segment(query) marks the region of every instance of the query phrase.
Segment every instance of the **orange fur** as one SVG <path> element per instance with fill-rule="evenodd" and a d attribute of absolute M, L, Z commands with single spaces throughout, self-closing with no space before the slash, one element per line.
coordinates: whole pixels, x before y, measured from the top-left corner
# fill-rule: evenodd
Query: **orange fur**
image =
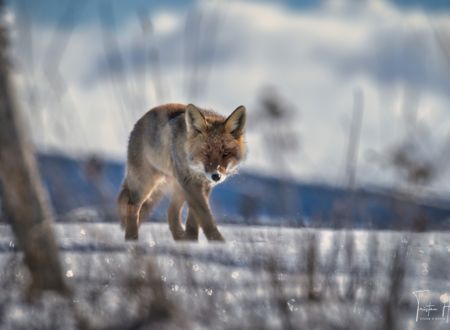
<path fill-rule="evenodd" d="M 158 201 L 161 194 L 161 182 L 167 182 L 171 188 L 172 198 L 168 212 L 168 223 L 174 239 L 197 239 L 198 229 L 200 225 L 208 239 L 219 240 L 223 239 L 212 216 L 208 201 L 209 193 L 213 185 L 222 181 L 232 173 L 245 156 L 244 134 L 245 130 L 245 109 L 242 105 L 226 118 L 214 112 L 200 109 L 192 105 L 168 104 L 154 108 L 139 119 L 130 135 L 128 151 L 127 173 L 118 199 L 119 213 L 126 232 L 125 239 L 138 239 L 138 225 Z M 189 204 L 189 212 L 185 231 L 180 220 L 180 211 L 185 201 Z"/>

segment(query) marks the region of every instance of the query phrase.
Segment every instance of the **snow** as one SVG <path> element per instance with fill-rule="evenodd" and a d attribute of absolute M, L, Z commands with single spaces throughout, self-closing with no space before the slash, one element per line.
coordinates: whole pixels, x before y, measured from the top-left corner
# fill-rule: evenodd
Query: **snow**
<path fill-rule="evenodd" d="M 320 328 L 337 327 L 378 328 L 385 326 L 388 302 L 392 321 L 400 327 L 412 329 L 427 325 L 447 327 L 446 320 L 415 321 L 417 302 L 414 291 L 427 290 L 440 313 L 450 290 L 448 275 L 450 267 L 450 235 L 446 233 L 414 233 L 386 231 L 340 231 L 309 229 L 220 225 L 220 228 L 227 240 L 227 244 L 209 243 L 202 236 L 199 242 L 173 242 L 166 224 L 146 223 L 141 227 L 139 242 L 125 242 L 119 224 L 74 222 L 55 225 L 55 229 L 60 248 L 65 277 L 74 292 L 71 300 L 47 294 L 35 304 L 25 304 L 21 292 L 28 275 L 20 264 L 20 257 L 8 226 L 0 225 L 0 329 L 55 328 L 74 329 L 81 320 L 88 320 L 89 324 L 103 329 L 124 328 L 143 320 L 144 328 L 151 325 L 157 328 L 281 328 L 294 327 Z M 168 304 L 175 313 L 169 320 L 153 316 L 165 313 L 158 310 Z M 163 298 L 157 289 L 159 285 L 165 289 Z"/>

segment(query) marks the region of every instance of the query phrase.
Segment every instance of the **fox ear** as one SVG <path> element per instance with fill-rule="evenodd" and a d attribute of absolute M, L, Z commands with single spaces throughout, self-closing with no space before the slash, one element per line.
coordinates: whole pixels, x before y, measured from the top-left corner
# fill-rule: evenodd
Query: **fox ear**
<path fill-rule="evenodd" d="M 188 132 L 203 132 L 206 128 L 206 120 L 204 116 L 201 112 L 195 105 L 191 104 L 189 104 L 188 106 L 187 104 L 185 115 L 186 125 Z"/>
<path fill-rule="evenodd" d="M 243 135 L 245 130 L 246 116 L 246 109 L 245 107 L 241 105 L 232 112 L 230 116 L 226 119 L 225 124 L 225 130 L 230 133 L 235 137 L 237 138 Z"/>

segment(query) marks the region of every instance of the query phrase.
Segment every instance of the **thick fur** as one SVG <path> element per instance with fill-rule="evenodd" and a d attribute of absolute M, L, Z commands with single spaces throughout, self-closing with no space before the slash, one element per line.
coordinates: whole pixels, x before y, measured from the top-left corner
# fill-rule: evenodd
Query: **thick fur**
<path fill-rule="evenodd" d="M 193 105 L 167 104 L 152 109 L 137 121 L 130 135 L 128 149 L 127 172 L 118 199 L 119 212 L 126 239 L 137 239 L 140 222 L 145 219 L 160 199 L 165 188 L 169 187 L 172 196 L 168 211 L 168 222 L 172 235 L 176 240 L 181 239 L 197 240 L 200 226 L 208 240 L 224 240 L 211 213 L 208 200 L 211 189 L 215 184 L 222 182 L 226 177 L 234 172 L 245 155 L 244 137 L 246 116 L 244 107 L 240 106 L 227 118 L 214 112 L 200 109 Z M 185 229 L 181 222 L 181 209 L 186 201 L 189 207 Z"/>

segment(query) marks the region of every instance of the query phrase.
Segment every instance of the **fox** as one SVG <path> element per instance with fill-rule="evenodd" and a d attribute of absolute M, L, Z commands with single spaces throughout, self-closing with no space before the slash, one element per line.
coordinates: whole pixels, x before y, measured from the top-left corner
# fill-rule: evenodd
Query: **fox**
<path fill-rule="evenodd" d="M 244 140 L 246 121 L 246 108 L 242 105 L 237 107 L 227 118 L 211 110 L 202 109 L 192 104 L 181 104 L 171 103 L 158 106 L 145 113 L 135 124 L 130 134 L 128 144 L 126 173 L 117 199 L 120 218 L 122 226 L 125 230 L 125 240 L 138 240 L 139 226 L 157 204 L 168 189 L 171 197 L 167 212 L 167 219 L 170 231 L 174 240 L 184 240 L 197 241 L 200 227 L 208 241 L 224 241 L 224 237 L 219 230 L 209 205 L 209 197 L 212 188 L 237 171 L 239 166 L 246 156 L 246 145 Z M 181 210 L 186 202 L 188 207 L 188 214 L 184 227 L 181 220 Z"/>

